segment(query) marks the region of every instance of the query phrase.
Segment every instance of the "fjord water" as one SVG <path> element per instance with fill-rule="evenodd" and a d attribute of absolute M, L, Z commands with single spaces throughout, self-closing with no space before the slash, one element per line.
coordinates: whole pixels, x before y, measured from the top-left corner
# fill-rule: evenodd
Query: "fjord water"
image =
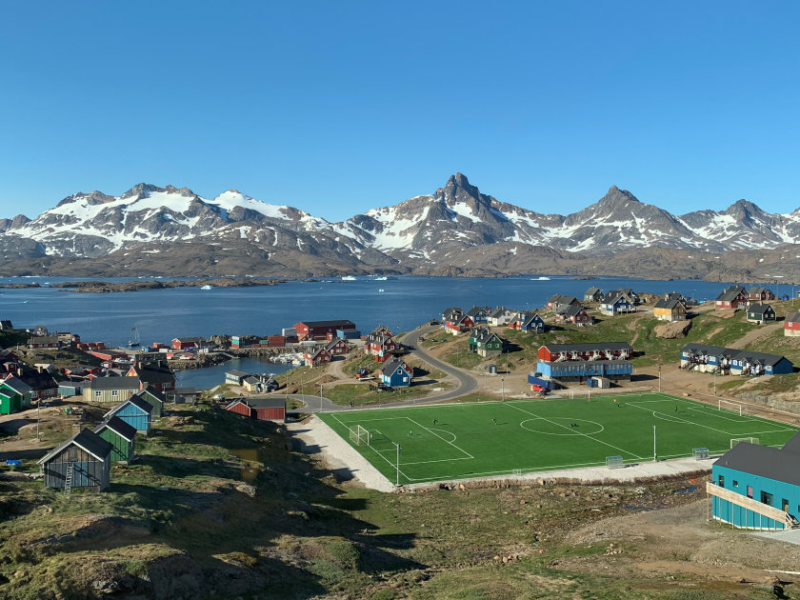
<path fill-rule="evenodd" d="M 616 278 L 577 280 L 566 277 L 540 278 L 536 276 L 498 279 L 406 277 L 387 280 L 360 278 L 354 281 L 322 280 L 307 282 L 293 281 L 271 286 L 201 289 L 195 287 L 113 293 L 78 293 L 56 289 L 46 285 L 75 279 L 55 278 L 0 278 L 3 283 L 39 282 L 42 288 L 0 290 L 0 319 L 11 319 L 15 328 L 31 328 L 44 324 L 51 332 L 68 331 L 80 334 L 84 341 L 103 341 L 112 346 L 125 346 L 132 336 L 132 328 L 137 327 L 143 346 L 159 341 L 166 343 L 176 337 L 281 333 L 281 329 L 302 320 L 350 319 L 365 334 L 381 323 L 396 332 L 409 330 L 424 322 L 439 317 L 445 308 L 455 305 L 467 309 L 474 305 L 499 306 L 523 310 L 542 308 L 550 296 L 557 293 L 581 298 L 589 287 L 596 286 L 605 291 L 626 286 L 637 292 L 658 293 L 676 291 L 700 300 L 713 300 L 728 283 L 711 283 L 699 281 L 658 281 Z M 791 293 L 785 285 L 775 293 Z M 112 279 L 111 281 L 130 281 L 134 279 Z"/>

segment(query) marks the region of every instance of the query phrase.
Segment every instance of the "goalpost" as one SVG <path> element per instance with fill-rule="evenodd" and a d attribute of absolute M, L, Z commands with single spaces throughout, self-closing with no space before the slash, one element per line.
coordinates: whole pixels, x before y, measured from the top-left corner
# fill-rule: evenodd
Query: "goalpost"
<path fill-rule="evenodd" d="M 742 416 L 743 412 L 743 406 L 740 404 L 721 399 L 718 399 L 718 410 L 724 409 L 733 412 L 738 413 L 739 416 Z"/>
<path fill-rule="evenodd" d="M 370 433 L 366 429 L 359 425 L 354 426 L 349 426 L 349 434 L 350 440 L 358 446 L 363 445 L 370 445 Z"/>
<path fill-rule="evenodd" d="M 745 442 L 757 445 L 759 444 L 759 439 L 754 437 L 745 437 L 741 438 L 732 438 L 730 441 L 730 448 L 732 448 L 736 445 L 741 442 Z"/>

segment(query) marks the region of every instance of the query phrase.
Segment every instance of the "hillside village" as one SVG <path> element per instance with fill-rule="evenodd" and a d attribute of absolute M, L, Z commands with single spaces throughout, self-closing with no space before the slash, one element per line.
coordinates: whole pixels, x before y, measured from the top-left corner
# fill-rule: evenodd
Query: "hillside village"
<path fill-rule="evenodd" d="M 714 303 L 699 304 L 677 292 L 660 296 L 624 289 L 605 292 L 590 286 L 582 299 L 554 294 L 539 311 L 521 311 L 504 307 L 443 308 L 440 319 L 403 334 L 380 326 L 363 335 L 352 320 L 302 321 L 264 338 L 230 335 L 211 340 L 195 337 L 124 349 L 106 348 L 102 341 L 85 342 L 78 333 L 50 333 L 44 325 L 27 332 L 1 321 L 4 350 L 0 359 L 0 457 L 7 462 L 1 478 L 8 495 L 2 506 L 7 520 L 0 543 L 26 566 L 13 572 L 0 565 L 1 583 L 14 599 L 35 588 L 39 597 L 115 597 L 116 593 L 142 594 L 146 597 L 193 597 L 211 581 L 210 598 L 223 593 L 223 577 L 232 577 L 245 597 L 274 575 L 287 586 L 295 569 L 308 596 L 337 589 L 345 597 L 406 597 L 414 594 L 397 579 L 407 568 L 432 581 L 447 581 L 454 567 L 482 570 L 485 552 L 475 548 L 457 559 L 448 549 L 440 558 L 420 537 L 378 559 L 377 546 L 344 523 L 382 497 L 329 470 L 316 450 L 302 448 L 291 427 L 318 410 L 348 410 L 355 407 L 456 400 L 460 402 L 598 394 L 653 389 L 712 403 L 724 398 L 755 413 L 796 424 L 800 411 L 796 397 L 800 300 L 775 298 L 770 289 L 733 287 L 722 290 Z M 797 489 L 770 492 L 759 501 L 779 512 L 761 509 L 746 487 L 726 488 L 725 481 L 749 481 L 765 468 L 764 477 L 787 479 L 774 465 L 792 462 L 795 443 L 774 454 L 772 449 L 742 443 L 731 450 L 725 467 L 692 475 L 692 481 L 712 481 L 713 517 L 739 526 L 753 522 L 753 515 L 768 513 L 773 526 L 800 504 L 800 482 L 786 481 Z M 264 352 L 301 357 L 304 364 L 279 376 L 230 370 L 211 391 L 176 386 L 175 368 L 204 354 L 258 355 Z M 624 513 L 621 499 L 633 496 L 645 506 L 679 505 L 687 512 L 706 490 L 698 484 L 676 503 L 671 491 L 687 484 L 679 477 L 649 483 L 649 501 L 626 485 L 557 487 L 560 498 L 587 499 L 601 489 L 611 489 L 615 502 L 589 503 L 601 510 L 587 513 L 576 505 L 569 509 L 582 524 Z M 529 516 L 525 523 L 552 522 L 532 547 L 509 532 L 506 553 L 515 561 L 549 567 L 540 575 L 547 586 L 564 587 L 553 553 L 566 557 L 576 542 L 552 515 Z M 104 574 L 99 567 L 85 579 L 60 582 L 41 575 L 56 557 L 87 557 L 110 545 L 122 549 Z M 227 542 L 225 559 L 199 538 L 184 546 L 179 540 L 188 532 L 167 492 L 215 532 L 226 524 L 243 533 Z M 269 518 L 265 499 L 282 511 L 274 530 L 285 555 L 255 549 L 244 532 L 239 511 L 246 506 L 262 524 Z M 540 491 L 527 485 L 512 491 L 475 490 L 465 492 L 457 510 L 469 511 L 468 495 L 480 504 L 499 492 L 548 512 L 554 490 L 542 484 Z M 30 525 L 28 515 L 43 515 L 67 542 L 44 542 L 19 532 Z M 309 519 L 324 537 L 315 559 L 299 529 L 287 523 Z M 453 369 L 475 379 L 477 387 L 468 394 L 458 393 L 465 385 L 450 373 Z M 596 579 L 573 561 L 578 589 Z M 336 498 L 350 498 L 363 508 L 350 515 Z M 157 544 L 159 551 L 130 555 L 127 549 L 142 553 L 141 543 Z M 708 571 L 696 577 L 700 587 L 718 579 Z M 426 354 L 448 366 L 440 369 L 423 360 Z M 134 532 L 133 541 L 118 545 L 125 532 Z M 185 587 L 167 581 L 179 572 Z M 391 505 L 413 506 L 400 495 Z M 754 557 L 740 557 L 741 564 L 758 564 Z M 543 549 L 540 541 L 550 538 L 557 545 Z M 286 483 L 302 473 L 311 479 Z M 330 532 L 324 524 L 328 517 L 336 521 Z"/>

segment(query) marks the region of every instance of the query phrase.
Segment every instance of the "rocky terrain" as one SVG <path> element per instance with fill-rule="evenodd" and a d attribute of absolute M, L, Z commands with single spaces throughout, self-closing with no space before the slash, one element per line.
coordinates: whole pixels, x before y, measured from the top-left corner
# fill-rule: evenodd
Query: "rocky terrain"
<path fill-rule="evenodd" d="M 702 210 L 679 216 L 638 200 L 631 192 L 612 186 L 602 198 L 580 211 L 566 216 L 532 211 L 484 194 L 463 175 L 457 173 L 431 195 L 421 195 L 388 207 L 372 209 L 337 224 L 295 208 L 264 203 L 232 189 L 210 200 L 187 189 L 140 184 L 118 197 L 98 192 L 72 194 L 34 219 L 21 215 L 0 221 L 0 275 L 131 276 L 324 276 L 382 274 L 392 275 L 489 276 L 542 273 L 587 276 L 618 275 L 659 279 L 680 278 L 732 281 L 800 280 L 800 209 L 788 214 L 771 214 L 743 199 L 723 211 Z"/>

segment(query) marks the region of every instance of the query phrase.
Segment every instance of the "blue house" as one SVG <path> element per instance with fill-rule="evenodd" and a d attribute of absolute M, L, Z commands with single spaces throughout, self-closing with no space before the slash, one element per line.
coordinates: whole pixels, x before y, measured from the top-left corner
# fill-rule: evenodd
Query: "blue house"
<path fill-rule="evenodd" d="M 783 356 L 767 354 L 753 351 L 726 348 L 701 344 L 688 344 L 681 349 L 681 367 L 685 370 L 696 370 L 702 372 L 716 372 L 743 375 L 770 375 L 787 374 L 793 372 L 793 364 Z"/>
<path fill-rule="evenodd" d="M 800 471 L 797 467 L 800 462 L 800 432 L 779 449 L 745 442 L 740 442 L 715 462 L 712 468 L 712 479 L 707 485 L 707 491 L 712 499 L 712 514 L 715 519 L 728 523 L 738 528 L 778 530 L 789 529 L 797 526 L 800 515 Z"/>
<path fill-rule="evenodd" d="M 394 358 L 386 361 L 379 371 L 381 382 L 385 385 L 393 388 L 402 387 L 407 387 L 411 385 L 413 373 L 411 369 L 402 361 L 396 358 Z"/>
<path fill-rule="evenodd" d="M 546 327 L 545 323 L 538 313 L 535 313 L 531 315 L 523 313 L 520 317 L 519 326 L 519 330 L 528 333 L 543 333 Z M 512 323 L 513 328 L 514 323 Z"/>
<path fill-rule="evenodd" d="M 138 396 L 133 396 L 115 407 L 104 415 L 103 420 L 107 421 L 116 416 L 131 426 L 138 432 L 143 432 L 146 436 L 149 431 L 153 406 Z"/>
<path fill-rule="evenodd" d="M 612 316 L 617 314 L 624 313 L 635 312 L 635 308 L 633 300 L 630 297 L 623 293 L 618 293 L 613 295 L 611 294 L 607 295 L 600 305 L 600 312 Z"/>

